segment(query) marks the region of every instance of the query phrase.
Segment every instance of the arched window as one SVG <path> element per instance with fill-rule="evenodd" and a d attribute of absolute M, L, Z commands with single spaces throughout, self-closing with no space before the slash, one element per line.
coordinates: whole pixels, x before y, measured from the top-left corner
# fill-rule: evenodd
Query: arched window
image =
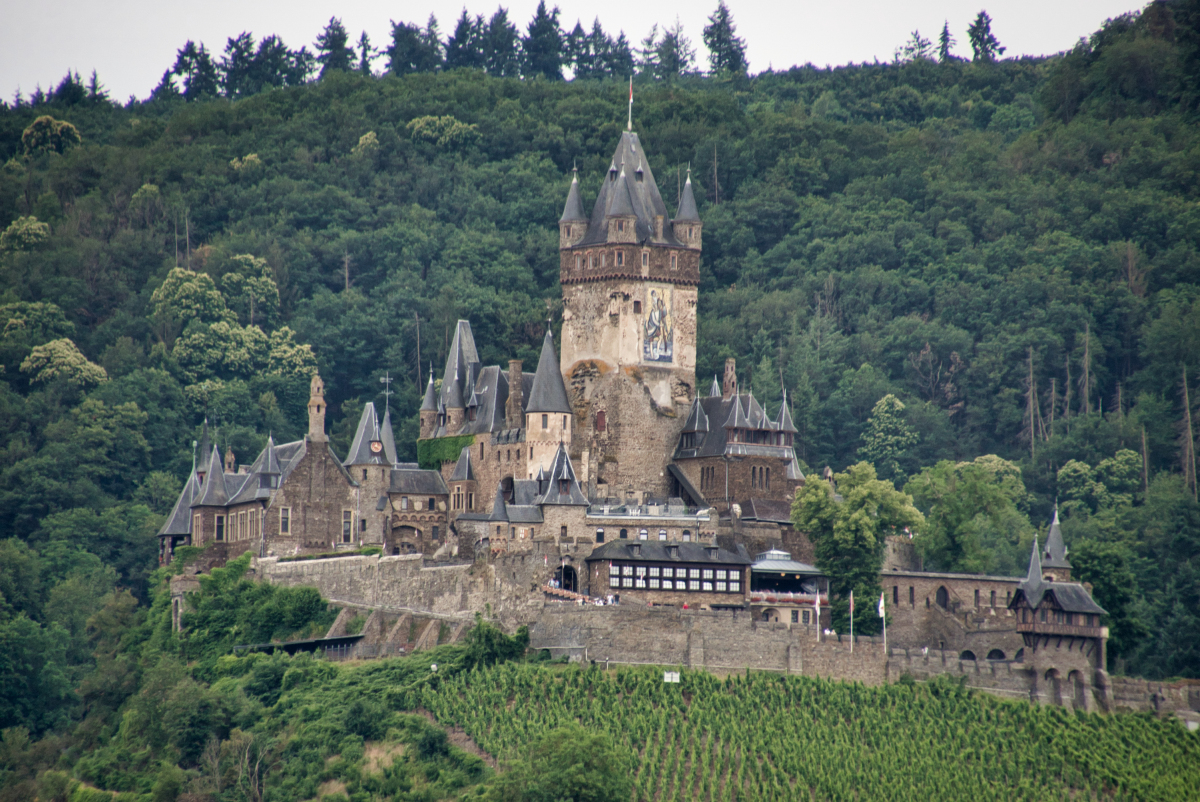
<path fill-rule="evenodd" d="M 938 587 L 935 598 L 938 606 L 944 609 L 947 609 L 949 604 L 949 595 L 947 590 L 943 585 Z"/>
<path fill-rule="evenodd" d="M 602 433 L 606 431 L 606 413 L 603 409 L 596 413 L 595 425 L 597 433 Z"/>
<path fill-rule="evenodd" d="M 987 657 L 988 661 L 1001 661 L 1005 660 L 1005 653 L 999 649 L 993 649 L 988 652 Z"/>
<path fill-rule="evenodd" d="M 972 651 L 968 650 L 964 650 L 960 655 L 960 660 L 967 661 L 976 661 L 976 656 Z"/>
<path fill-rule="evenodd" d="M 619 534 L 619 539 L 628 539 L 628 529 L 621 528 Z"/>

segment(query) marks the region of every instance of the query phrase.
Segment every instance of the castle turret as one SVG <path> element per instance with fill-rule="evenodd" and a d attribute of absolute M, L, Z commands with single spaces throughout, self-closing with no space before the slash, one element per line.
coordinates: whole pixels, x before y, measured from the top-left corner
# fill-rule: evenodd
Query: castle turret
<path fill-rule="evenodd" d="M 637 228 L 638 219 L 634 210 L 628 178 L 624 165 L 622 165 L 611 194 L 611 204 L 606 215 L 607 239 L 608 243 L 635 243 L 639 240 Z M 614 251 L 615 267 L 625 267 L 625 250 Z"/>
<path fill-rule="evenodd" d="M 318 373 L 314 372 L 310 386 L 310 399 L 308 403 L 309 423 L 308 440 L 312 442 L 327 442 L 325 431 L 325 413 L 326 409 L 325 394 L 325 386 Z"/>
<path fill-rule="evenodd" d="M 1057 506 L 1056 504 L 1053 518 L 1049 530 L 1041 561 L 1043 576 L 1051 578 L 1057 582 L 1071 582 L 1071 566 L 1067 558 L 1067 550 L 1062 536 Z"/>
<path fill-rule="evenodd" d="M 727 358 L 725 364 L 721 395 L 724 400 L 728 400 L 729 398 L 738 394 L 738 385 L 736 371 L 736 360 L 732 358 Z"/>
<path fill-rule="evenodd" d="M 419 438 L 426 439 L 433 436 L 438 424 L 438 399 L 433 379 L 432 366 L 422 405 L 419 410 L 420 428 Z"/>
<path fill-rule="evenodd" d="M 531 450 L 531 457 L 527 464 L 530 478 L 534 476 L 538 467 L 549 467 L 560 443 L 570 444 L 572 435 L 571 422 L 573 415 L 566 388 L 558 367 L 558 358 L 555 352 L 552 333 L 547 331 L 525 411 L 526 441 Z"/>
<path fill-rule="evenodd" d="M 585 212 L 581 198 L 579 187 L 577 170 L 573 170 L 574 174 L 563 213 L 559 221 L 560 231 L 560 248 L 571 247 L 581 241 L 587 232 L 588 224 L 588 218 Z"/>
<path fill-rule="evenodd" d="M 442 382 L 440 400 L 445 412 L 445 427 L 447 435 L 459 434 L 466 417 L 466 405 L 472 394 L 474 379 L 480 367 L 478 355 L 469 321 L 460 319 L 457 324 L 454 337 L 448 354 Z"/>
<path fill-rule="evenodd" d="M 676 239 L 688 249 L 700 250 L 702 241 L 702 224 L 699 218 L 692 187 L 689 168 L 687 178 L 685 182 L 676 216 L 672 222 L 672 228 Z"/>
<path fill-rule="evenodd" d="M 508 375 L 508 397 L 506 403 L 506 429 L 518 429 L 522 428 L 524 421 L 523 374 L 523 360 L 510 360 Z"/>

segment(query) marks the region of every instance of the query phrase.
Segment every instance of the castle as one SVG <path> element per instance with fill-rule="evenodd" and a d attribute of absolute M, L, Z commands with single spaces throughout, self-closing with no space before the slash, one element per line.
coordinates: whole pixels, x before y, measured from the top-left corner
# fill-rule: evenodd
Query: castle
<path fill-rule="evenodd" d="M 159 536 L 163 561 L 181 544 L 210 547 L 213 558 L 252 550 L 263 579 L 316 586 L 331 600 L 388 615 L 464 616 L 485 610 L 507 626 L 530 625 L 537 646 L 590 659 L 812 670 L 874 681 L 894 677 L 900 648 L 911 672 L 929 676 L 929 651 L 958 665 L 1006 672 L 1007 692 L 1089 708 L 1106 692 L 1104 613 L 1085 586 L 1073 581 L 1056 513 L 1044 550 L 1035 542 L 1026 578 L 922 572 L 907 539 L 892 538 L 881 578 L 890 619 L 888 648 L 847 653 L 842 636 L 828 635 L 828 589 L 806 536 L 790 523 L 790 502 L 804 481 L 792 444 L 796 432 L 785 400 L 774 419 L 739 384 L 734 361 L 701 393 L 695 377 L 697 301 L 703 229 L 688 176 L 674 218 L 669 217 L 641 143 L 633 131 L 623 132 L 589 216 L 575 175 L 559 225 L 563 312 L 559 347 L 548 330 L 533 374 L 518 360 L 484 367 L 468 320 L 458 321 L 439 385 L 430 376 L 420 411 L 420 451 L 440 457 L 433 466 L 398 462 L 390 417 L 366 403 L 348 456 L 336 456 L 326 438 L 324 387 L 318 375 L 312 378 L 308 435 L 299 442 L 267 445 L 251 464 L 239 465 L 202 436 L 195 467 Z M 620 599 L 617 606 L 594 607 L 597 598 Z M 375 545 L 379 556 L 348 556 Z"/>

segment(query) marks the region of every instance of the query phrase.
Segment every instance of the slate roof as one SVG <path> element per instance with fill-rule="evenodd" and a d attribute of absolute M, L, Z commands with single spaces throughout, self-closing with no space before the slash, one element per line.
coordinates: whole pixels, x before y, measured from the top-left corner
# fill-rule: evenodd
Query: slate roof
<path fill-rule="evenodd" d="M 795 426 L 790 411 L 785 388 L 783 392 L 782 401 L 775 428 L 780 431 L 788 433 L 797 433 L 798 429 Z"/>
<path fill-rule="evenodd" d="M 681 222 L 699 222 L 699 218 L 696 203 L 693 192 L 689 168 L 687 177 L 677 213 L 674 219 Z"/>
<path fill-rule="evenodd" d="M 593 550 L 585 561 L 612 560 L 654 562 L 697 563 L 747 565 L 752 564 L 748 558 L 726 550 L 694 542 L 640 541 L 616 540 L 607 543 Z"/>
<path fill-rule="evenodd" d="M 438 407 L 438 398 L 434 383 L 433 376 L 431 371 L 420 411 L 422 412 L 431 411 L 437 411 Z"/>
<path fill-rule="evenodd" d="M 378 465 L 394 465 L 396 461 L 396 451 L 390 418 L 390 410 L 385 416 L 383 423 L 379 422 L 374 404 L 366 402 L 348 455 L 342 463 L 344 466 L 373 464 Z M 381 441 L 383 448 L 378 454 L 371 451 L 370 444 L 374 441 Z"/>
<path fill-rule="evenodd" d="M 1056 504 L 1053 518 L 1050 527 L 1045 548 L 1042 555 L 1042 568 L 1067 568 L 1071 567 L 1067 557 L 1067 550 L 1062 536 L 1057 507 Z"/>
<path fill-rule="evenodd" d="M 779 424 L 768 419 L 760 406 L 751 394 L 738 394 L 726 400 L 719 396 L 699 397 L 696 402 L 709 422 L 708 432 L 696 430 L 693 447 L 682 448 L 682 437 L 674 455 L 675 459 L 722 456 L 726 454 L 742 456 L 760 456 L 795 460 L 795 453 L 792 447 L 774 444 L 778 438 Z M 769 442 L 731 442 L 730 431 L 735 429 L 752 432 L 771 433 L 763 438 Z M 747 410 L 759 420 L 759 426 L 752 426 Z M 689 432 L 686 424 L 681 434 Z M 798 464 L 794 470 L 799 473 Z"/>
<path fill-rule="evenodd" d="M 449 491 L 442 476 L 438 470 L 422 470 L 414 463 L 401 463 L 397 468 L 393 469 L 390 475 L 390 492 L 397 493 L 428 496 L 433 495 L 448 495 Z"/>
<path fill-rule="evenodd" d="M 158 533 L 158 537 L 171 536 L 183 536 L 191 533 L 191 506 L 200 489 L 200 483 L 193 472 L 185 484 L 165 523 Z"/>
<path fill-rule="evenodd" d="M 791 511 L 791 505 L 789 501 L 754 498 L 750 498 L 743 507 L 742 520 L 753 520 L 791 525 L 790 515 Z"/>
<path fill-rule="evenodd" d="M 502 487 L 498 485 L 496 491 L 491 514 L 487 520 L 494 522 L 508 522 L 506 503 L 504 499 Z"/>
<path fill-rule="evenodd" d="M 709 391 L 709 397 L 715 397 L 719 398 L 723 395 L 721 386 L 716 375 L 714 373 L 713 381 Z"/>
<path fill-rule="evenodd" d="M 794 573 L 816 575 L 822 575 L 822 571 L 814 566 L 791 559 L 791 554 L 782 550 L 773 549 L 757 554 L 755 561 L 751 567 L 751 572 L 764 573 Z"/>
<path fill-rule="evenodd" d="M 624 131 L 621 136 L 608 172 L 598 193 L 586 234 L 576 247 L 606 243 L 608 234 L 607 218 L 624 213 L 635 217 L 635 239 L 639 244 L 649 241 L 681 247 L 682 243 L 676 240 L 670 226 L 664 225 L 662 238 L 655 237 L 655 218 L 662 217 L 665 223 L 670 217 L 636 132 Z M 640 170 L 642 180 L 637 180 Z"/>
<path fill-rule="evenodd" d="M 461 449 L 460 456 L 450 478 L 451 482 L 460 481 L 475 481 L 476 477 L 473 469 L 471 455 L 471 450 L 470 446 L 465 446 Z"/>
<path fill-rule="evenodd" d="M 676 479 L 684 493 L 688 496 L 697 507 L 704 507 L 707 503 L 703 495 L 691 482 L 677 465 L 673 464 L 668 464 L 667 471 Z"/>
<path fill-rule="evenodd" d="M 552 333 L 547 330 L 533 383 L 526 406 L 526 413 L 552 413 L 571 414 L 572 412 L 564 382 L 559 369 L 559 361 L 555 352 Z"/>
<path fill-rule="evenodd" d="M 458 320 L 444 370 L 440 398 L 443 405 L 448 409 L 456 409 L 465 408 L 466 399 L 470 397 L 473 381 L 478 371 L 480 363 L 469 320 Z"/>
<path fill-rule="evenodd" d="M 209 462 L 205 468 L 205 476 L 199 494 L 192 504 L 193 507 L 208 506 L 224 506 L 228 504 L 230 496 L 226 483 L 219 448 L 213 445 L 210 454 Z"/>
<path fill-rule="evenodd" d="M 573 177 L 564 210 L 559 222 L 564 222 L 587 221 L 588 218 L 584 209 L 579 189 L 577 170 Z"/>
<path fill-rule="evenodd" d="M 703 407 L 700 403 L 700 398 L 698 395 L 694 400 L 688 417 L 682 430 L 683 433 L 709 432 L 709 421 Z"/>
<path fill-rule="evenodd" d="M 1088 591 L 1079 583 L 1046 581 L 1042 575 L 1042 567 L 1037 539 L 1035 535 L 1027 577 L 1017 585 L 1017 591 L 1009 605 L 1010 608 L 1016 607 L 1022 599 L 1033 609 L 1038 609 L 1048 598 L 1061 609 L 1067 612 L 1090 614 L 1108 614 L 1105 610 L 1097 604 Z"/>
<path fill-rule="evenodd" d="M 538 505 L 589 506 L 589 502 L 580 488 L 568 454 L 561 442 L 547 475 L 547 483 L 541 495 L 533 502 Z"/>

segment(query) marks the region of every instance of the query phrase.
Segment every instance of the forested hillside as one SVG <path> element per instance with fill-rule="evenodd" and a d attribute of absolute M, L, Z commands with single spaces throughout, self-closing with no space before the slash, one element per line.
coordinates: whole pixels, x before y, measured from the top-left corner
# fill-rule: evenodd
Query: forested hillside
<path fill-rule="evenodd" d="M 1150 676 L 1200 676 L 1200 527 L 1194 452 L 1200 378 L 1200 9 L 1190 0 L 1114 20 L 1065 56 L 1016 60 L 935 58 L 927 43 L 902 49 L 895 63 L 747 74 L 732 63 L 704 75 L 679 67 L 665 37 L 636 58 L 634 123 L 671 209 L 689 166 L 704 222 L 698 384 L 734 355 L 744 378 L 773 413 L 786 387 L 807 469 L 843 468 L 864 458 L 914 496 L 927 524 L 915 537 L 931 568 L 1014 571 L 1058 499 L 1074 567 L 1109 612 L 1111 669 Z M 287 79 L 233 84 L 192 46 L 152 98 L 119 106 L 74 76 L 0 112 L 0 538 L 0 673 L 13 678 L 36 666 L 60 719 L 44 719 L 18 682 L 0 681 L 0 725 L 45 729 L 84 716 L 77 680 L 95 670 L 90 617 L 126 589 L 146 605 L 157 531 L 191 463 L 191 446 L 206 415 L 222 447 L 248 459 L 272 432 L 278 442 L 302 435 L 309 372 L 318 366 L 334 403 L 334 446 L 344 451 L 363 401 L 383 402 L 381 376 L 390 373 L 401 458 L 413 458 L 421 384 L 442 361 L 454 320 L 470 317 L 485 363 L 534 357 L 545 326 L 559 311 L 557 223 L 574 165 L 590 204 L 626 120 L 627 89 L 620 64 L 564 82 L 561 67 L 521 62 L 451 61 L 447 40 L 432 60 L 406 62 L 390 51 L 388 75 L 369 75 L 327 59 Z"/>

